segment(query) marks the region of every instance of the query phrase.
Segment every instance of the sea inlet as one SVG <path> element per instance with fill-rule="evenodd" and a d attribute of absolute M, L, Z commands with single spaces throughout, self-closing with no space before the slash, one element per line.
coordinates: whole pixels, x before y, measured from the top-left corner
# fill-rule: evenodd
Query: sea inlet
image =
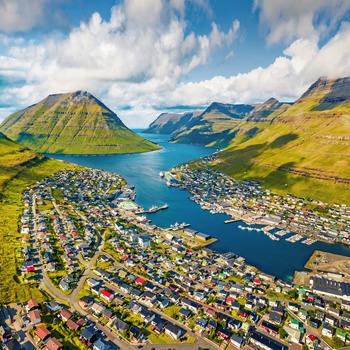
<path fill-rule="evenodd" d="M 216 149 L 186 144 L 176 144 L 168 142 L 169 135 L 140 134 L 144 137 L 163 146 L 160 150 L 147 153 L 116 155 L 90 156 L 58 155 L 46 155 L 55 158 L 93 168 L 101 169 L 120 174 L 129 184 L 136 187 L 136 203 L 147 209 L 154 205 L 160 206 L 167 203 L 170 208 L 148 215 L 153 224 L 162 227 L 169 227 L 176 222 L 180 223 L 185 222 L 191 224 L 191 228 L 208 234 L 218 239 L 210 248 L 219 252 L 225 252 L 230 251 L 245 257 L 247 263 L 255 266 L 262 271 L 285 280 L 291 281 L 295 270 L 301 271 L 314 250 L 320 250 L 336 254 L 350 256 L 350 248 L 341 244 L 330 244 L 319 242 L 309 245 L 298 242 L 294 243 L 286 242 L 286 238 L 290 237 L 292 233 L 283 237 L 278 241 L 273 241 L 262 232 L 242 230 L 238 227 L 242 222 L 236 222 L 228 224 L 223 223 L 230 217 L 224 214 L 212 214 L 208 211 L 201 209 L 199 205 L 189 199 L 190 194 L 186 191 L 176 188 L 168 188 L 165 183 L 159 176 L 159 172 L 169 170 L 176 165 L 198 158 L 212 154 Z M 250 227 L 262 227 L 257 224 Z"/>

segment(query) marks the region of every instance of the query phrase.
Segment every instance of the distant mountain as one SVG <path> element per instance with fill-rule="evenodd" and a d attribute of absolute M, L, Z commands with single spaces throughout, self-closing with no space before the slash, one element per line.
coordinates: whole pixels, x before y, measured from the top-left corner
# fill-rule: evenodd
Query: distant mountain
<path fill-rule="evenodd" d="M 349 204 L 350 174 L 350 77 L 338 79 L 319 79 L 291 106 L 282 113 L 268 118 L 268 122 L 247 122 L 239 126 L 240 132 L 249 124 L 251 128 L 260 128 L 258 132 L 244 139 L 235 138 L 227 149 L 219 153 L 219 159 L 214 166 L 238 179 L 260 179 L 264 186 L 283 193 L 289 193 L 332 201 L 341 201 Z M 257 107 L 248 119 L 252 118 L 253 114 L 260 111 Z M 274 100 L 271 104 L 279 107 Z"/>
<path fill-rule="evenodd" d="M 282 113 L 287 110 L 290 106 L 290 104 L 282 103 L 278 101 L 278 100 L 274 98 L 270 98 L 270 99 L 261 104 L 256 106 L 247 117 L 247 121 L 260 121 L 258 122 L 266 121 L 270 120 L 277 115 Z"/>
<path fill-rule="evenodd" d="M 13 140 L 32 149 L 46 153 L 85 154 L 109 154 L 151 151 L 160 148 L 156 145 L 137 135 L 125 126 L 115 113 L 88 92 L 78 91 L 76 92 L 50 95 L 40 102 L 25 109 L 10 115 L 0 126 L 0 131 Z"/>
<path fill-rule="evenodd" d="M 194 112 L 189 112 L 181 114 L 175 113 L 163 113 L 159 115 L 155 121 L 151 123 L 147 129 L 143 131 L 144 133 L 165 134 L 171 134 L 179 129 L 188 123 L 191 119 L 199 116 L 202 112 L 196 111 Z"/>
<path fill-rule="evenodd" d="M 178 130 L 176 130 L 172 133 L 174 142 L 193 143 L 222 148 L 227 146 L 235 136 L 236 131 L 235 130 L 242 120 L 256 107 L 252 105 L 240 104 L 226 104 L 214 102 L 201 114 L 197 118 L 192 118 Z"/>

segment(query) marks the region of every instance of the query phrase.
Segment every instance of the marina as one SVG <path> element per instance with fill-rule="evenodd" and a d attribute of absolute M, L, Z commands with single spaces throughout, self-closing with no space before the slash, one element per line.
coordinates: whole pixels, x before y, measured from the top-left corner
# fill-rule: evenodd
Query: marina
<path fill-rule="evenodd" d="M 303 236 L 299 234 L 296 234 L 286 239 L 286 241 L 293 243 L 300 241 L 303 237 L 304 238 Z"/>

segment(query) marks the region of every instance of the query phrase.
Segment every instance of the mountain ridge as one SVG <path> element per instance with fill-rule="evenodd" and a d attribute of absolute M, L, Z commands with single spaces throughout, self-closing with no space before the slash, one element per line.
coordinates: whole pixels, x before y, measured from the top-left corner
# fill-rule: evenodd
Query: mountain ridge
<path fill-rule="evenodd" d="M 42 153 L 87 154 L 110 154 L 140 152 L 150 151 L 160 148 L 156 145 L 137 135 L 126 127 L 114 112 L 87 91 L 77 91 L 72 93 L 56 94 L 51 94 L 39 102 L 9 116 L 0 124 L 0 130 L 11 139 Z"/>

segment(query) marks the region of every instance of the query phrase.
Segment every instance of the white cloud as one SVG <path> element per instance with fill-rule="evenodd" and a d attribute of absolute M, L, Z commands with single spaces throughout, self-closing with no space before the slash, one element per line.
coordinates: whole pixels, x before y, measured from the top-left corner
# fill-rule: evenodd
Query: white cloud
<path fill-rule="evenodd" d="M 132 127 L 148 125 L 160 113 L 159 109 L 182 105 L 191 106 L 205 106 L 214 101 L 237 103 L 261 102 L 273 96 L 283 101 L 293 101 L 302 94 L 309 85 L 322 75 L 333 77 L 350 75 L 350 23 L 344 22 L 333 37 L 320 48 L 319 34 L 335 27 L 336 20 L 332 18 L 341 18 L 340 10 L 328 7 L 329 0 L 305 0 L 304 16 L 294 4 L 284 5 L 279 1 L 255 0 L 255 5 L 260 8 L 261 21 L 269 27 L 269 43 L 286 39 L 290 42 L 284 52 L 267 67 L 258 67 L 247 73 L 228 77 L 217 76 L 204 81 L 184 83 L 180 80 L 196 67 L 207 64 L 217 48 L 226 47 L 228 52 L 223 62 L 228 62 L 233 56 L 232 45 L 240 29 L 240 22 L 234 21 L 226 32 L 220 30 L 218 25 L 213 22 L 210 31 L 205 35 L 187 31 L 187 23 L 184 14 L 188 1 L 180 0 L 163 1 L 159 0 L 127 0 L 112 8 L 110 20 L 103 20 L 97 12 L 70 32 L 64 39 L 52 34 L 42 43 L 1 35 L 0 39 L 3 49 L 0 59 L 0 81 L 15 82 L 0 88 L 0 116 L 5 117 L 12 103 L 19 109 L 38 101 L 49 94 L 83 89 L 92 93 L 118 114 L 127 125 Z M 315 20 L 319 13 L 330 10 L 325 21 Z M 196 0 L 196 4 L 206 8 L 208 1 Z M 339 1 L 341 9 L 346 9 L 349 1 Z"/>
<path fill-rule="evenodd" d="M 350 0 L 314 0 L 292 1 L 270 0 L 254 0 L 254 9 L 259 10 L 259 16 L 261 24 L 267 31 L 267 42 L 271 44 L 282 41 L 289 42 L 298 38 L 302 38 L 315 39 L 333 29 L 340 20 L 345 17 L 350 8 Z"/>
<path fill-rule="evenodd" d="M 89 20 L 72 29 L 68 37 L 63 39 L 53 35 L 41 43 L 6 40 L 7 36 L 2 36 L 2 41 L 8 45 L 6 56 L 0 56 L 0 77 L 17 76 L 25 81 L 23 85 L 5 88 L 4 95 L 13 95 L 13 101 L 21 101 L 22 106 L 36 102 L 38 97 L 43 98 L 49 93 L 63 92 L 83 89 L 102 96 L 111 88 L 110 96 L 116 93 L 116 83 L 127 89 L 122 95 L 124 104 L 130 103 L 127 98 L 129 86 L 133 86 L 133 94 L 145 92 L 154 94 L 165 85 L 175 87 L 175 83 L 194 68 L 207 62 L 216 48 L 231 45 L 239 30 L 239 21 L 234 21 L 226 33 L 220 30 L 213 21 L 211 31 L 206 35 L 198 35 L 193 32 L 186 34 L 186 21 L 178 12 L 184 4 L 180 1 L 165 2 L 161 0 L 126 0 L 122 3 L 112 7 L 110 19 L 106 21 L 102 19 L 99 13 L 94 13 Z M 205 6 L 205 1 L 200 5 Z"/>
<path fill-rule="evenodd" d="M 49 23 L 52 25 L 53 22 L 62 24 L 64 21 L 63 15 L 55 5 L 63 1 L 64 0 L 36 0 L 32 1 L 24 0 L 0 0 L 0 31 L 11 33 L 12 32 L 25 32 L 38 26 L 45 25 Z"/>

